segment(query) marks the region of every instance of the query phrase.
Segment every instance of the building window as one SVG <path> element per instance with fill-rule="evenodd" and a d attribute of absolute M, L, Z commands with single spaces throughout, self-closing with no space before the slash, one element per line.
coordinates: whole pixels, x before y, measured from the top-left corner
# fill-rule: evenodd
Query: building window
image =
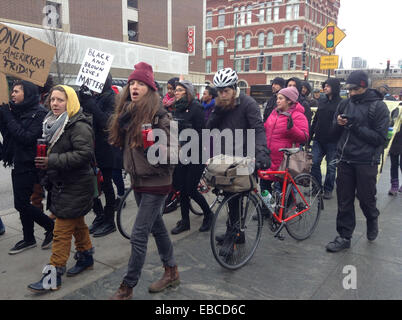
<path fill-rule="evenodd" d="M 235 8 L 234 9 L 234 18 L 233 22 L 234 20 L 234 25 L 239 24 L 239 16 L 238 11 L 239 13 L 239 8 L 237 7 Z"/>
<path fill-rule="evenodd" d="M 217 70 L 225 69 L 224 68 L 224 59 L 217 59 Z"/>
<path fill-rule="evenodd" d="M 210 10 L 208 13 L 207 11 L 206 24 L 206 29 L 208 30 L 212 29 L 212 13 Z"/>
<path fill-rule="evenodd" d="M 247 88 L 247 83 L 246 83 L 243 81 L 239 81 L 238 84 L 239 87 L 241 92 L 244 94 L 246 94 Z"/>
<path fill-rule="evenodd" d="M 298 30 L 296 29 L 294 29 L 292 35 L 292 41 L 293 45 L 296 45 L 298 42 Z"/>
<path fill-rule="evenodd" d="M 264 57 L 265 56 L 261 55 L 256 59 L 258 59 L 257 64 L 257 71 L 263 71 L 264 67 Z"/>
<path fill-rule="evenodd" d="M 235 70 L 237 73 L 242 72 L 242 60 L 240 59 L 236 59 L 235 62 Z"/>
<path fill-rule="evenodd" d="M 286 46 L 290 46 L 290 30 L 286 30 L 285 33 L 284 45 Z"/>
<path fill-rule="evenodd" d="M 212 72 L 211 67 L 211 61 L 212 60 L 208 59 L 206 61 L 206 68 L 205 66 L 206 73 L 210 73 Z"/>
<path fill-rule="evenodd" d="M 296 54 L 294 53 L 290 55 L 290 58 L 291 70 L 295 70 L 296 68 Z"/>
<path fill-rule="evenodd" d="M 268 8 L 266 11 L 266 18 L 267 22 L 272 22 L 272 8 Z"/>
<path fill-rule="evenodd" d="M 245 25 L 246 23 L 246 7 L 244 6 L 242 6 L 240 10 L 240 25 Z"/>
<path fill-rule="evenodd" d="M 251 36 L 252 35 L 248 34 L 245 36 L 245 49 L 249 49 L 251 46 Z"/>
<path fill-rule="evenodd" d="M 305 9 L 305 16 L 306 20 L 309 20 L 310 16 L 310 10 L 308 6 L 306 6 Z"/>
<path fill-rule="evenodd" d="M 274 10 L 274 21 L 278 21 L 279 19 L 279 7 L 275 7 Z"/>
<path fill-rule="evenodd" d="M 218 56 L 220 56 L 224 55 L 225 48 L 224 50 L 224 48 L 225 44 L 223 40 L 222 40 L 218 42 Z"/>
<path fill-rule="evenodd" d="M 251 24 L 252 22 L 252 7 L 250 4 L 247 8 L 247 24 Z"/>
<path fill-rule="evenodd" d="M 263 48 L 264 46 L 264 44 L 265 36 L 263 32 L 260 32 L 258 35 L 258 46 L 259 48 Z"/>
<path fill-rule="evenodd" d="M 249 72 L 250 68 L 250 60 L 249 58 L 245 58 L 244 61 L 244 70 L 245 72 Z"/>
<path fill-rule="evenodd" d="M 271 71 L 272 69 L 272 56 L 266 56 L 266 71 Z"/>
<path fill-rule="evenodd" d="M 225 11 L 224 9 L 220 9 L 219 11 L 218 22 L 218 26 L 219 28 L 223 28 L 225 25 Z"/>
<path fill-rule="evenodd" d="M 128 40 L 130 41 L 137 42 L 138 40 L 138 23 L 133 21 L 128 21 Z"/>
<path fill-rule="evenodd" d="M 286 19 L 288 20 L 292 20 L 292 5 L 288 5 L 287 7 L 286 5 Z"/>
<path fill-rule="evenodd" d="M 127 4 L 128 8 L 133 8 L 137 9 L 138 7 L 138 0 L 127 0 Z"/>
<path fill-rule="evenodd" d="M 212 55 L 212 42 L 207 42 L 206 45 L 206 56 L 209 57 Z"/>
<path fill-rule="evenodd" d="M 297 4 L 293 6 L 293 13 L 294 19 L 298 19 L 299 17 L 299 4 Z"/>
<path fill-rule="evenodd" d="M 242 35 L 238 35 L 237 38 L 236 49 L 238 50 L 242 50 L 243 47 L 242 42 L 243 40 Z"/>
<path fill-rule="evenodd" d="M 289 66 L 289 57 L 288 55 L 284 55 L 283 58 L 283 70 L 288 70 Z"/>
<path fill-rule="evenodd" d="M 268 31 L 267 40 L 267 45 L 268 47 L 272 47 L 273 45 L 273 37 L 274 35 L 272 31 L 270 31 L 269 33 Z"/>
<path fill-rule="evenodd" d="M 265 9 L 260 9 L 259 12 L 258 17 L 259 15 L 259 23 L 263 23 L 265 19 L 264 20 L 265 16 L 264 18 L 265 14 Z"/>

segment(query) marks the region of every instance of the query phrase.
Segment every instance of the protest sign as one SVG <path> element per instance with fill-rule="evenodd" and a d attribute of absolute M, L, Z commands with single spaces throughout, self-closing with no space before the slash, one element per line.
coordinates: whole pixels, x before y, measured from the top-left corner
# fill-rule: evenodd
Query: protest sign
<path fill-rule="evenodd" d="M 0 72 L 0 104 L 9 102 L 9 92 L 7 80 L 5 74 L 4 74 Z"/>
<path fill-rule="evenodd" d="M 91 90 L 101 94 L 102 91 L 113 61 L 114 56 L 110 54 L 102 52 L 98 50 L 89 48 L 86 52 L 83 62 L 76 80 L 76 85 L 80 86 L 85 85 Z"/>
<path fill-rule="evenodd" d="M 37 85 L 42 86 L 44 85 L 48 76 L 53 59 L 56 51 L 55 47 L 12 28 L 6 25 L 0 23 L 0 72 L 23 80 L 29 81 Z"/>

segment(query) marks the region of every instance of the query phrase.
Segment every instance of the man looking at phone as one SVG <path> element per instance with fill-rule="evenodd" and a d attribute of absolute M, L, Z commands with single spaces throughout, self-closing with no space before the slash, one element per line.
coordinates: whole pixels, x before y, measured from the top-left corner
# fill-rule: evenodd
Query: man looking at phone
<path fill-rule="evenodd" d="M 339 139 L 337 145 L 337 160 L 338 160 L 336 185 L 338 208 L 336 224 L 338 236 L 326 246 L 328 252 L 337 252 L 350 247 L 351 239 L 356 223 L 354 204 L 355 194 L 359 200 L 361 208 L 366 219 L 368 241 L 374 241 L 378 234 L 378 217 L 380 213 L 376 206 L 376 179 L 381 156 L 387 135 L 389 120 L 389 111 L 382 99 L 382 95 L 376 90 L 368 89 L 368 75 L 364 72 L 360 70 L 351 73 L 346 82 L 346 88 L 350 93 L 350 98 L 342 101 L 337 108 L 332 126 L 334 135 Z"/>

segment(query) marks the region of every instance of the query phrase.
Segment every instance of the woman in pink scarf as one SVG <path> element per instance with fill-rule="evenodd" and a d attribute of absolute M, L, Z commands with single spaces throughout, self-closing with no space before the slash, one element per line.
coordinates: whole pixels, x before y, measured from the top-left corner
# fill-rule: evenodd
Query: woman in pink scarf
<path fill-rule="evenodd" d="M 167 93 L 163 99 L 163 106 L 170 112 L 172 111 L 172 107 L 175 102 L 175 94 L 176 82 L 180 81 L 178 80 L 180 79 L 176 77 L 174 78 L 173 78 L 168 81 L 167 88 L 168 92 Z"/>

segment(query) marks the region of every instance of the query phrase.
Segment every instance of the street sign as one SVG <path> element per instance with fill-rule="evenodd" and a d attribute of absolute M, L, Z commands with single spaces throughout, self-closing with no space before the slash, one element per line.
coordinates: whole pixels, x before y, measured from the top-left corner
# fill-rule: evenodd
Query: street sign
<path fill-rule="evenodd" d="M 323 70 L 328 70 L 337 69 L 339 64 L 339 56 L 335 55 L 330 55 L 326 56 L 321 56 L 320 63 L 320 69 Z"/>
<path fill-rule="evenodd" d="M 319 43 L 330 53 L 335 50 L 335 48 L 346 36 L 347 35 L 332 22 L 329 22 L 322 30 L 318 35 L 315 40 Z"/>

